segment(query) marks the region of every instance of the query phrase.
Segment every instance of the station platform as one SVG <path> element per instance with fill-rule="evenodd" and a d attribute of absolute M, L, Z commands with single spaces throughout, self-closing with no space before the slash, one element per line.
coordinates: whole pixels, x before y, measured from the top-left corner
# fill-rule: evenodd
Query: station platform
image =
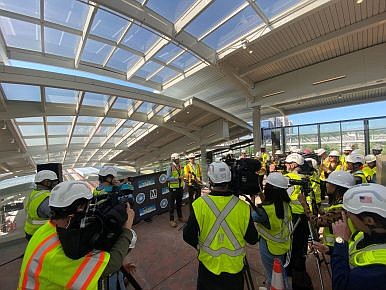
<path fill-rule="evenodd" d="M 142 287 L 143 289 L 152 290 L 191 290 L 196 289 L 196 284 L 198 264 L 197 259 L 197 251 L 183 241 L 182 236 L 182 230 L 183 224 L 180 223 L 175 229 L 169 226 L 168 212 L 164 214 L 152 217 L 152 222 L 141 222 L 134 226 L 138 239 L 136 246 L 128 255 L 128 260 L 136 265 L 136 271 L 133 275 Z M 247 257 L 250 267 L 254 286 L 256 290 L 264 286 L 265 277 L 263 268 L 260 261 L 258 245 L 247 245 Z M 0 290 L 16 289 L 20 271 L 21 260 L 19 259 L 0 268 Z M 22 255 L 26 245 L 25 238 L 19 238 L 11 242 L 0 243 L 1 252 L 0 259 L 0 264 Z M 314 256 L 310 254 L 307 260 L 307 268 L 313 281 L 315 290 L 321 289 Z M 326 271 L 325 265 L 322 263 L 325 290 L 331 290 L 331 282 Z M 189 210 L 186 205 L 183 209 L 186 216 Z"/>

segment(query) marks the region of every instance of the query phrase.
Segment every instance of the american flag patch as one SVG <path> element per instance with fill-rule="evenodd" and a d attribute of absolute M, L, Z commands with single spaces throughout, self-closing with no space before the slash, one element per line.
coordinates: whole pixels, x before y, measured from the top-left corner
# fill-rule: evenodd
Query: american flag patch
<path fill-rule="evenodd" d="M 372 197 L 370 196 L 360 196 L 359 199 L 360 202 L 365 203 L 372 203 Z"/>

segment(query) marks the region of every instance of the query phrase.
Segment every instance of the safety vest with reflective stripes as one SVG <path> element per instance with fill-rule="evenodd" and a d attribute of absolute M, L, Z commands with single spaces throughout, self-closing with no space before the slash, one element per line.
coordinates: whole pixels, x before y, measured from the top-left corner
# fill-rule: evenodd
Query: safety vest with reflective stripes
<path fill-rule="evenodd" d="M 304 214 L 304 210 L 301 204 L 298 200 L 298 197 L 301 192 L 301 186 L 299 185 L 295 185 L 294 184 L 292 193 L 290 195 L 291 202 L 290 205 L 292 212 L 292 213 L 299 214 Z M 291 179 L 297 180 L 301 180 L 301 176 L 299 174 L 289 172 L 291 173 L 284 174 Z"/>
<path fill-rule="evenodd" d="M 373 244 L 358 250 L 357 246 L 360 241 L 363 240 L 364 236 L 363 232 L 359 232 L 354 238 L 353 240 L 349 242 L 349 259 L 350 265 L 354 267 L 358 267 L 376 264 L 381 264 L 386 266 L 386 244 Z"/>
<path fill-rule="evenodd" d="M 196 180 L 200 181 L 201 179 L 201 172 L 200 165 L 198 164 L 194 164 L 194 167 L 190 162 L 184 166 L 184 176 L 187 181 L 188 179 L 188 185 L 191 186 L 192 184 L 192 180 L 194 180 L 194 175 L 196 179 Z"/>
<path fill-rule="evenodd" d="M 368 182 L 375 183 L 376 169 L 376 167 L 372 168 L 371 168 L 366 165 L 365 165 L 362 170 L 362 171 L 364 174 Z"/>
<path fill-rule="evenodd" d="M 49 220 L 38 216 L 38 208 L 43 201 L 50 196 L 50 191 L 46 190 L 40 190 L 34 189 L 29 195 L 27 199 L 25 204 L 26 220 L 24 230 L 27 234 L 32 235 L 36 232 L 37 229 L 46 223 Z"/>
<path fill-rule="evenodd" d="M 292 217 L 290 208 L 287 203 L 283 203 L 284 209 L 284 219 L 279 219 L 276 215 L 275 208 L 274 204 L 266 205 L 262 205 L 267 214 L 271 228 L 269 229 L 258 223 L 255 223 L 257 230 L 262 237 L 266 240 L 269 251 L 272 255 L 282 255 L 286 253 L 290 250 L 291 245 L 290 230 Z"/>
<path fill-rule="evenodd" d="M 250 217 L 250 209 L 248 204 L 233 195 L 229 196 L 218 196 L 210 195 L 208 196 L 203 196 L 194 201 L 192 205 L 199 227 L 199 253 L 198 258 L 208 270 L 217 275 L 223 272 L 235 274 L 240 272 L 244 266 L 244 258 L 246 253 L 244 236 L 247 230 Z"/>
<path fill-rule="evenodd" d="M 362 185 L 364 183 L 368 183 L 368 182 L 365 175 L 362 170 L 358 170 L 354 172 L 351 174 L 355 177 L 359 177 L 361 180 Z"/>
<path fill-rule="evenodd" d="M 342 170 L 342 168 L 344 168 L 341 162 L 340 163 L 339 159 L 337 165 L 334 170 L 331 166 L 331 162 L 327 159 L 325 159 L 322 164 L 320 171 L 320 180 L 326 180 L 325 171 L 322 169 L 326 169 L 326 168 L 331 170 L 331 172 L 333 171 Z"/>
<path fill-rule="evenodd" d="M 315 198 L 315 200 L 317 204 L 321 203 L 321 196 L 320 181 L 318 172 L 314 171 L 313 175 L 312 175 L 310 183 L 311 183 L 311 187 L 313 191 Z"/>
<path fill-rule="evenodd" d="M 86 256 L 76 260 L 71 259 L 65 255 L 57 235 L 55 226 L 50 222 L 48 222 L 40 228 L 32 238 L 28 244 L 24 256 L 20 272 L 20 277 L 18 289 L 54 290 L 61 289 L 97 289 L 98 284 L 98 280 L 102 274 L 109 260 L 110 256 L 108 252 L 101 251 L 89 252 Z"/>
<path fill-rule="evenodd" d="M 175 164 L 171 164 L 171 176 L 175 178 L 179 178 L 179 177 L 184 175 L 184 167 L 180 165 L 179 164 L 177 168 Z M 184 186 L 184 182 L 181 180 L 177 181 L 169 181 L 169 188 L 183 188 Z"/>

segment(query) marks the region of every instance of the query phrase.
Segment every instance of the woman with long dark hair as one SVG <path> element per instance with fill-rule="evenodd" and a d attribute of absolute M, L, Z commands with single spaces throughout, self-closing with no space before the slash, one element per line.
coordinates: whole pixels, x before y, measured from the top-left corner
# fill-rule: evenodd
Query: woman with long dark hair
<path fill-rule="evenodd" d="M 290 236 L 292 224 L 292 217 L 289 204 L 290 200 L 287 190 L 288 186 L 288 178 L 285 177 L 280 173 L 275 172 L 268 175 L 261 204 L 257 208 L 257 209 L 252 215 L 254 221 L 255 221 L 257 230 L 260 235 L 259 247 L 261 260 L 266 272 L 266 280 L 267 288 L 270 287 L 272 274 L 273 262 L 275 258 L 279 259 L 283 270 L 287 255 L 290 251 L 291 247 L 291 236 Z M 288 288 L 288 284 L 284 269 L 283 271 L 286 288 Z"/>

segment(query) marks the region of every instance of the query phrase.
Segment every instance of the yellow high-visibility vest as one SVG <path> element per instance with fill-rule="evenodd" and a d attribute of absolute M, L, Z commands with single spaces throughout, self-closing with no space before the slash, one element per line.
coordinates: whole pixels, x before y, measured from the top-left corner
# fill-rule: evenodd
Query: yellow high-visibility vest
<path fill-rule="evenodd" d="M 186 164 L 184 168 L 184 178 L 188 181 L 188 185 L 192 185 L 192 180 L 194 180 L 194 174 L 196 178 L 196 180 L 200 181 L 201 179 L 201 169 L 199 164 L 195 164 L 194 168 L 190 162 Z"/>
<path fill-rule="evenodd" d="M 349 242 L 349 260 L 350 264 L 354 267 L 366 266 L 375 264 L 379 264 L 386 265 L 386 244 L 373 244 L 358 250 L 357 247 L 358 243 L 364 238 L 363 232 L 359 232 L 354 238 L 353 240 Z"/>
<path fill-rule="evenodd" d="M 48 220 L 47 218 L 43 218 L 38 216 L 37 210 L 40 205 L 46 198 L 50 196 L 50 191 L 46 190 L 42 190 L 34 189 L 28 196 L 25 204 L 26 220 L 24 227 L 24 230 L 27 234 L 32 235 L 36 232 L 38 228 L 45 224 Z"/>
<path fill-rule="evenodd" d="M 290 197 L 291 201 L 290 205 L 291 207 L 292 213 L 299 214 L 304 214 L 304 210 L 302 205 L 301 204 L 298 200 L 298 197 L 301 192 L 301 186 L 299 185 L 294 185 L 293 187 L 294 189 L 291 194 Z M 297 180 L 301 180 L 301 176 L 299 174 L 290 172 L 284 175 L 288 177 L 291 179 Z"/>
<path fill-rule="evenodd" d="M 20 272 L 20 277 L 18 285 L 18 289 L 37 289 L 46 290 L 69 289 L 97 289 L 98 285 L 98 281 L 104 270 L 110 258 L 110 253 L 103 251 L 94 251 L 89 253 L 84 257 L 74 260 L 66 256 L 61 245 L 54 225 L 50 222 L 48 222 L 40 228 L 39 228 L 28 244 L 25 252 Z"/>
<path fill-rule="evenodd" d="M 261 236 L 265 239 L 270 253 L 274 255 L 282 255 L 286 253 L 290 250 L 291 244 L 290 229 L 290 225 L 292 218 L 290 207 L 287 203 L 283 203 L 284 209 L 284 219 L 280 219 L 276 216 L 274 204 L 266 205 L 262 206 L 266 212 L 268 217 L 271 228 L 269 229 L 258 223 L 255 223 L 257 230 Z"/>
<path fill-rule="evenodd" d="M 224 272 L 233 274 L 238 273 L 244 268 L 244 258 L 246 253 L 244 236 L 247 230 L 250 217 L 250 209 L 248 204 L 233 195 L 229 196 L 218 196 L 208 195 L 199 198 L 193 202 L 193 208 L 199 227 L 199 253 L 198 258 L 208 270 L 217 275 Z"/>
<path fill-rule="evenodd" d="M 184 175 L 184 167 L 180 165 L 177 167 L 173 164 L 171 164 L 171 176 L 175 178 L 178 178 Z M 184 182 L 181 180 L 177 181 L 169 181 L 169 188 L 183 188 L 184 186 Z"/>

